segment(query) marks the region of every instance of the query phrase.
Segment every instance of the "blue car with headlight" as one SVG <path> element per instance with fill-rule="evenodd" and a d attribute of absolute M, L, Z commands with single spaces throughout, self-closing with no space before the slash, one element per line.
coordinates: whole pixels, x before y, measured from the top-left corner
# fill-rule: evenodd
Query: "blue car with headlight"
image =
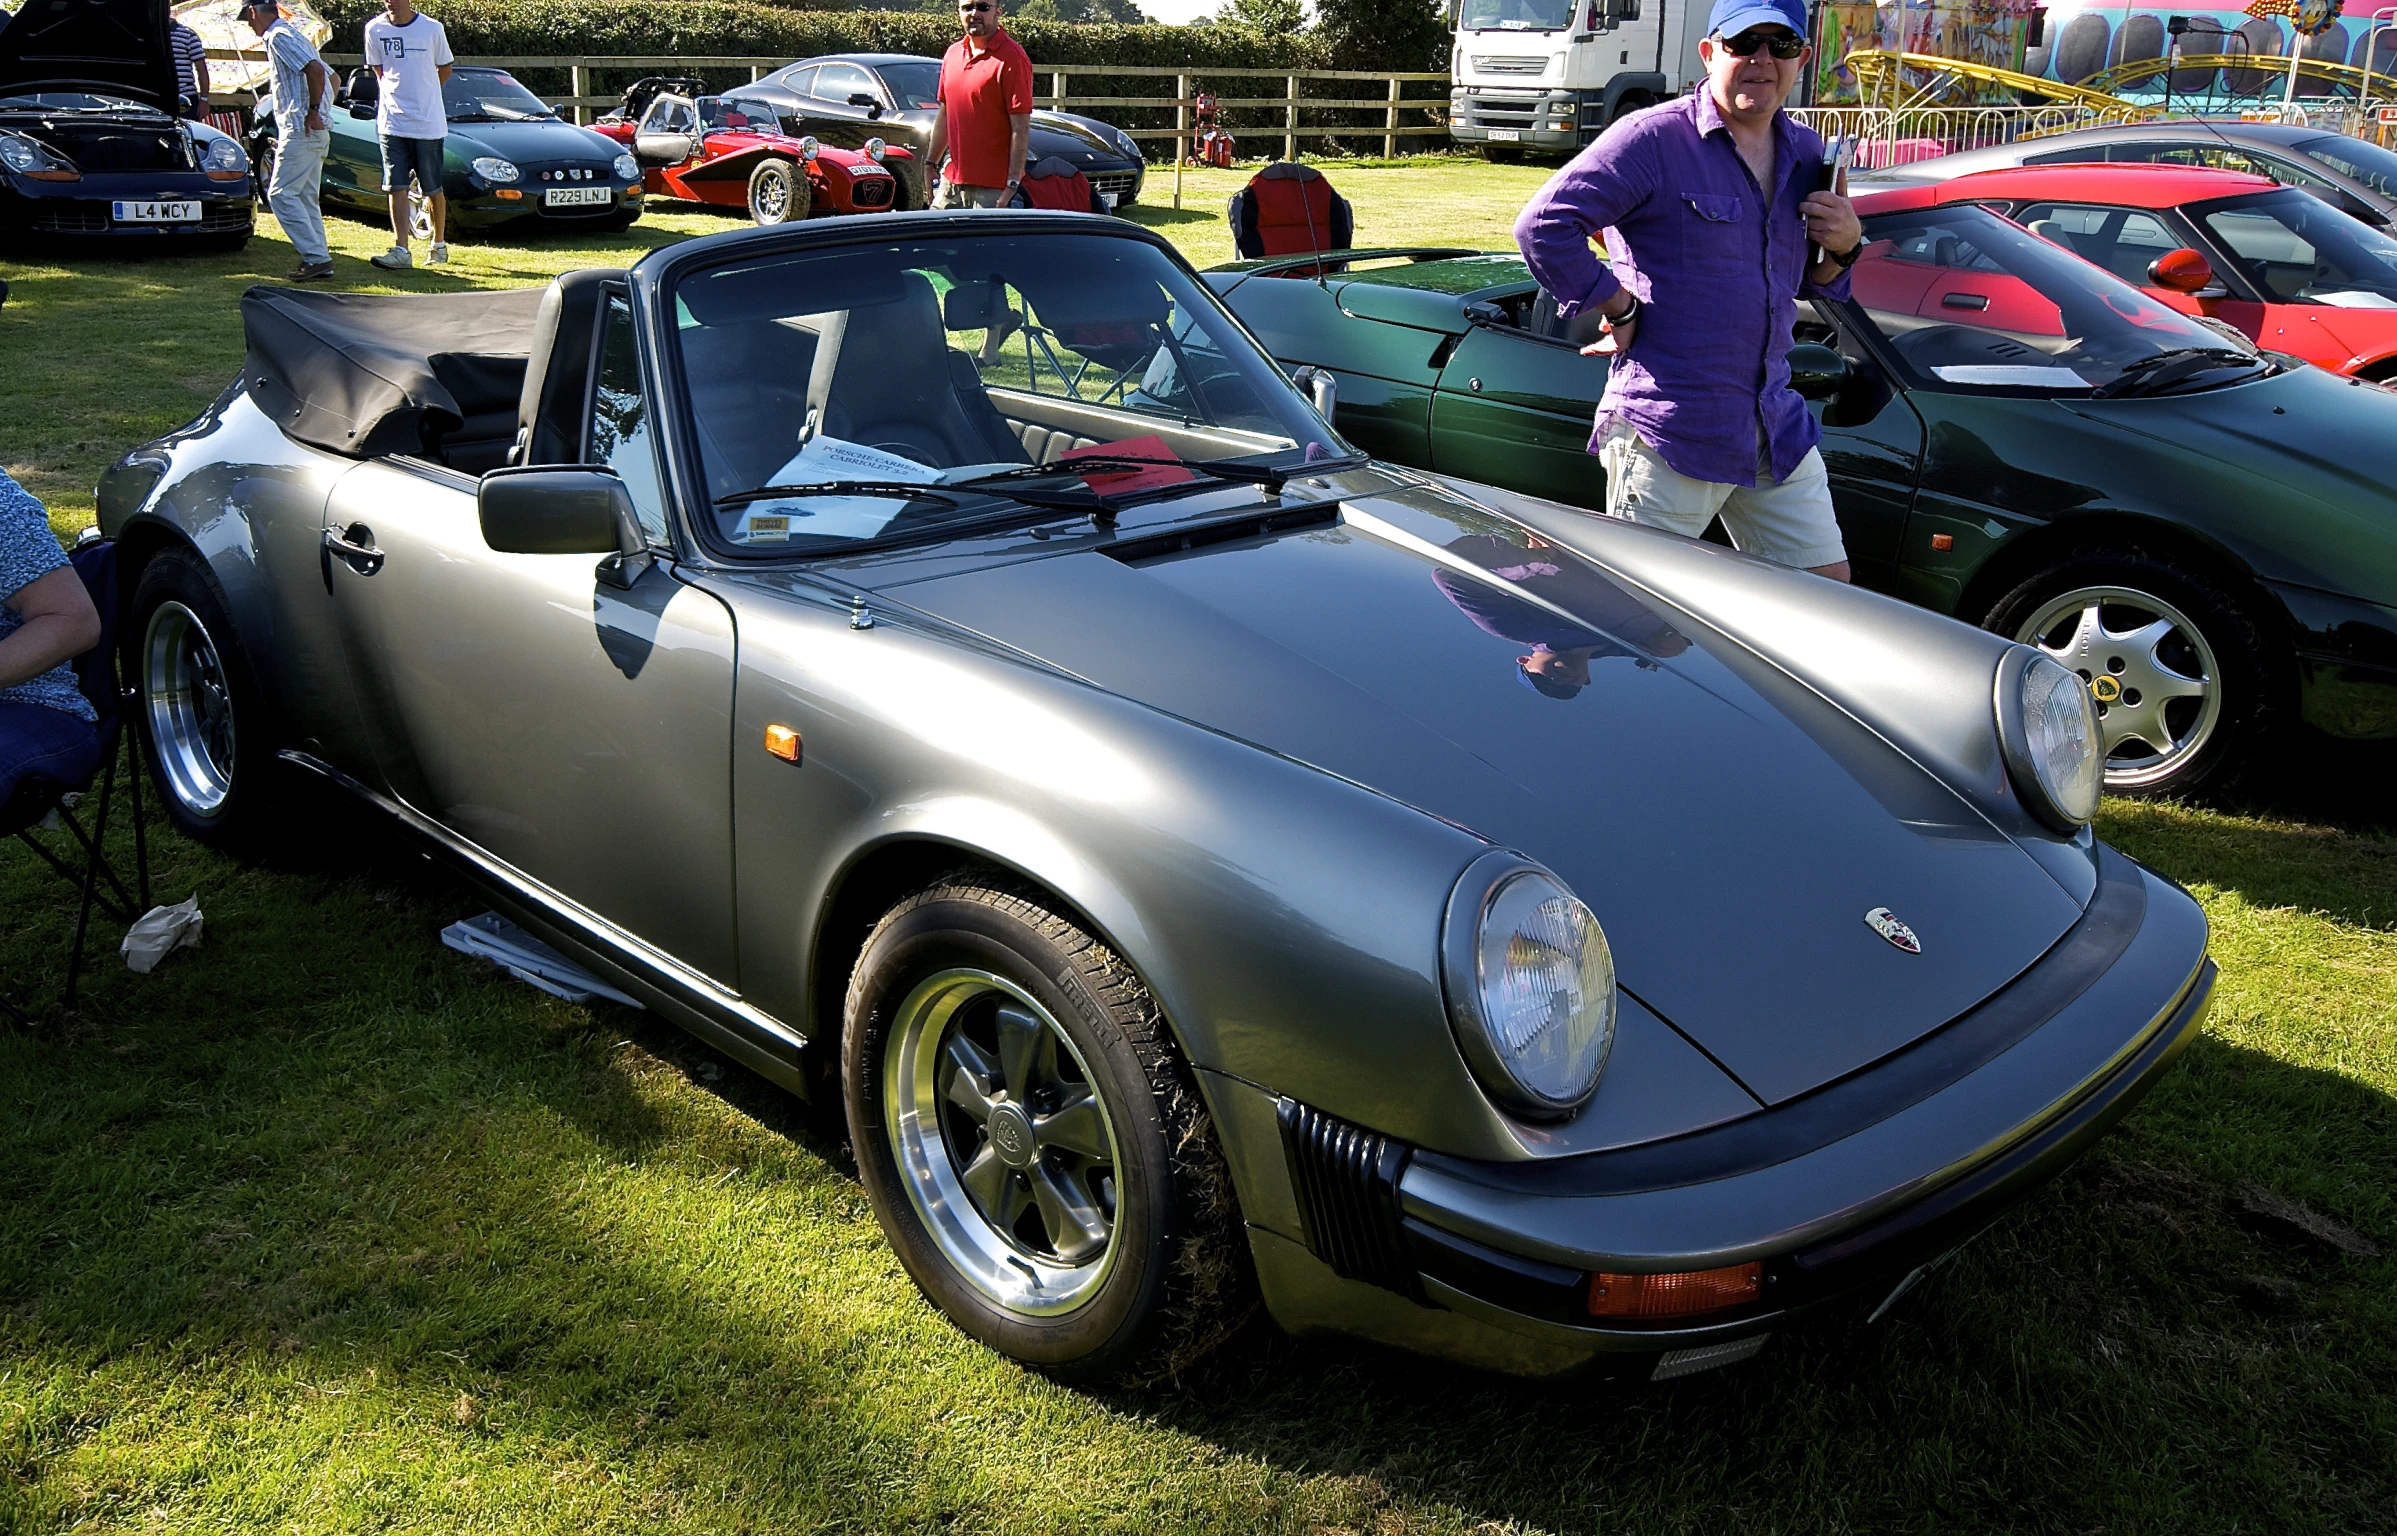
<path fill-rule="evenodd" d="M 501 227 L 621 230 L 640 218 L 644 196 L 640 168 L 628 151 L 601 134 L 566 121 L 502 68 L 461 66 L 442 85 L 448 127 L 444 142 L 443 188 L 450 230 L 476 231 Z M 383 218 L 387 207 L 376 121 L 377 77 L 368 67 L 351 71 L 326 119 L 331 132 L 322 188 L 323 203 Z M 261 163 L 271 163 L 271 136 L 257 150 Z M 272 136 L 272 118 L 261 108 L 260 133 Z"/>
<path fill-rule="evenodd" d="M 238 249 L 253 233 L 254 203 L 250 160 L 237 140 L 211 127 L 178 118 L 179 88 L 165 37 L 165 9 L 121 0 L 30 0 L 0 27 L 0 238 L 87 237 L 145 247 L 161 240 Z"/>

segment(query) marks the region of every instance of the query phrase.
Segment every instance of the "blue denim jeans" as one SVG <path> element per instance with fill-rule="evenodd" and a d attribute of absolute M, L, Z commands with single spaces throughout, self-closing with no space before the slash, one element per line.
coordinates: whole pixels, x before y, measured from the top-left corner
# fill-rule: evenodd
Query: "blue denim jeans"
<path fill-rule="evenodd" d="M 0 805 L 4 805 L 24 779 L 37 775 L 70 787 L 82 786 L 97 770 L 100 745 L 96 727 L 90 722 L 42 704 L 0 700 Z"/>

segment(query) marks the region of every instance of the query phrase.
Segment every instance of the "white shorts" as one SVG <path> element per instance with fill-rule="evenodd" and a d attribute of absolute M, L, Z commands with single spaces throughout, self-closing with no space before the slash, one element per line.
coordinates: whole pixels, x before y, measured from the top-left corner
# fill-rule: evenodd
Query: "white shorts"
<path fill-rule="evenodd" d="M 1760 433 L 1758 483 L 1752 487 L 1701 481 L 1677 472 L 1619 416 L 1607 424 L 1597 453 L 1607 477 L 1606 515 L 1697 538 L 1719 514 L 1737 549 L 1789 566 L 1811 568 L 1835 564 L 1847 559 L 1829 492 L 1827 473 L 1819 448 L 1810 451 L 1786 480 L 1774 481 Z"/>

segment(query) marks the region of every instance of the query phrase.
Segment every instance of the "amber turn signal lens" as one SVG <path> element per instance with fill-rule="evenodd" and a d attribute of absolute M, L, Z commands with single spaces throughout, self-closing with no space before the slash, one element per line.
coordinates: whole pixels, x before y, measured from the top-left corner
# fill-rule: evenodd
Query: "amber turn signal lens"
<path fill-rule="evenodd" d="M 1930 539 L 1930 546 L 1932 550 L 1942 552 L 1952 550 L 1954 543 L 1954 536 L 1950 534 L 1933 534 Z"/>
<path fill-rule="evenodd" d="M 765 750 L 771 755 L 793 763 L 799 762 L 801 755 L 801 738 L 797 731 L 784 725 L 770 724 L 765 727 L 764 738 Z"/>
<path fill-rule="evenodd" d="M 1753 1302 L 1761 1295 L 1762 1263 L 1751 1263 L 1697 1272 L 1638 1274 L 1592 1273 L 1587 1306 L 1592 1317 L 1651 1319 L 1680 1317 L 1717 1311 Z"/>
<path fill-rule="evenodd" d="M 495 194 L 500 200 L 513 201 L 522 199 L 523 195 L 521 190 L 513 188 L 495 188 Z"/>

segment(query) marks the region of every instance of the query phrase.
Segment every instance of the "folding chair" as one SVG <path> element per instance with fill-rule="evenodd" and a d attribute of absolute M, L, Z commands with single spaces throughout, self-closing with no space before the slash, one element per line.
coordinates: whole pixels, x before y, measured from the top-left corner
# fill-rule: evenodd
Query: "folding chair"
<path fill-rule="evenodd" d="M 138 732 L 127 728 L 137 691 L 120 683 L 117 666 L 120 599 L 114 541 L 100 540 L 79 545 L 69 557 L 101 617 L 101 641 L 73 663 L 79 689 L 97 712 L 101 751 L 93 780 L 69 785 L 38 776 L 22 781 L 0 810 L 0 837 L 16 836 L 66 882 L 80 887 L 81 900 L 64 997 L 65 1005 L 73 1007 L 93 907 L 128 925 L 151 905 L 150 880 L 141 798 L 142 766 Z M 126 767 L 135 845 L 135 886 L 131 891 L 102 851 L 111 813 L 120 746 Z M 76 846 L 63 857 L 32 834 L 53 810 Z M 97 805 L 88 831 L 68 796 L 90 790 L 97 783 Z M 29 1016 L 0 997 L 0 1011 L 26 1024 Z"/>
<path fill-rule="evenodd" d="M 1243 259 L 1346 250 L 1354 244 L 1353 208 L 1314 167 L 1279 160 L 1262 169 L 1227 205 L 1236 251 Z M 1288 275 L 1307 276 L 1344 269 L 1335 263 L 1292 270 Z"/>

